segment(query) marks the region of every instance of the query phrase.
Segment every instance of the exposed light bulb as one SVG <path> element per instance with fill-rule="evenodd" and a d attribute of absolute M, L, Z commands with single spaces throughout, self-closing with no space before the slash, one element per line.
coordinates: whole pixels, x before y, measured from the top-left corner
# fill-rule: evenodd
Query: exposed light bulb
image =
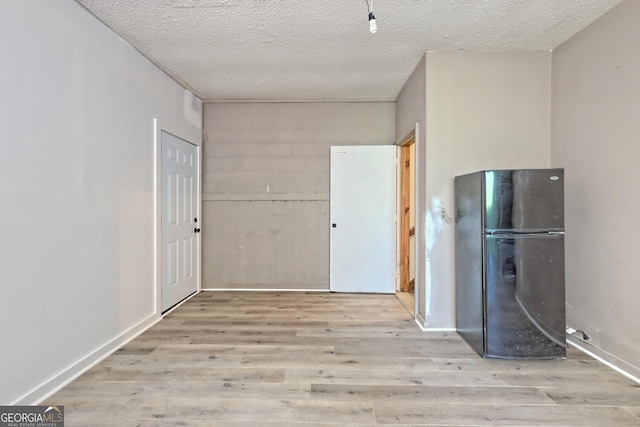
<path fill-rule="evenodd" d="M 376 22 L 375 17 L 371 11 L 369 14 L 369 19 L 370 31 L 373 35 L 374 34 L 377 32 L 377 26 Z"/>

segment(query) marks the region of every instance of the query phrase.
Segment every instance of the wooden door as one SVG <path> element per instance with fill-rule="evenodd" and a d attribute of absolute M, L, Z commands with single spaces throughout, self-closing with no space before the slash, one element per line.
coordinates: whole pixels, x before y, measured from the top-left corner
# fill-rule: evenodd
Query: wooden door
<path fill-rule="evenodd" d="M 400 204 L 399 208 L 400 224 L 400 260 L 399 264 L 400 276 L 400 292 L 413 292 L 415 284 L 415 186 L 415 139 L 412 138 L 400 147 Z"/>

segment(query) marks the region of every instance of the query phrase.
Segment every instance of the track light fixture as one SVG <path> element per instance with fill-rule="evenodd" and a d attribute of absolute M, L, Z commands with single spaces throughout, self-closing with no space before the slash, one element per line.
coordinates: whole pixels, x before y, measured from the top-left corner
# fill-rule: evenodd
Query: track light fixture
<path fill-rule="evenodd" d="M 371 3 L 369 3 L 369 0 L 365 0 L 367 4 L 369 15 L 368 13 L 369 27 L 371 33 L 374 34 L 377 32 L 377 25 L 375 17 L 373 13 L 373 0 L 371 0 Z"/>

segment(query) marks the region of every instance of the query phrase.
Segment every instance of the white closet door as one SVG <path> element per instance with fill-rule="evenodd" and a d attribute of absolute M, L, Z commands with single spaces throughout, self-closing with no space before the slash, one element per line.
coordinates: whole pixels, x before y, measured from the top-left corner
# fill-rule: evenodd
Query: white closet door
<path fill-rule="evenodd" d="M 330 223 L 330 290 L 334 292 L 395 293 L 396 238 L 396 146 L 331 146 Z"/>
<path fill-rule="evenodd" d="M 168 133 L 162 132 L 161 194 L 162 248 L 162 311 L 166 310 L 197 291 L 198 247 L 199 223 L 197 219 L 198 215 L 198 147 Z"/>

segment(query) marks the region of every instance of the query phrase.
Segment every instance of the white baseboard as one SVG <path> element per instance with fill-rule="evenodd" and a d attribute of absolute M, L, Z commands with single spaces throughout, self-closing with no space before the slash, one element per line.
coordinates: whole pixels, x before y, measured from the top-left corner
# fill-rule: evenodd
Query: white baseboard
<path fill-rule="evenodd" d="M 456 332 L 456 328 L 454 327 L 431 327 L 427 326 L 427 323 L 425 319 L 418 313 L 416 313 L 415 320 L 418 325 L 421 329 L 422 331 L 427 332 Z"/>
<path fill-rule="evenodd" d="M 567 343 L 573 346 L 613 369 L 632 380 L 640 384 L 640 369 L 637 367 L 611 354 L 572 335 L 568 334 L 567 337 Z"/>
<path fill-rule="evenodd" d="M 416 311 L 415 316 L 415 318 L 414 318 L 416 322 L 423 332 L 427 330 L 424 325 L 426 324 L 426 320 Z"/>
<path fill-rule="evenodd" d="M 414 317 L 414 319 L 416 323 L 419 327 L 422 330 L 420 331 L 426 332 L 427 330 L 418 320 L 417 315 L 415 319 Z"/>
<path fill-rule="evenodd" d="M 100 347 L 74 364 L 12 403 L 12 405 L 37 405 L 58 391 L 88 370 L 99 363 L 118 349 L 158 322 L 161 318 L 158 314 L 154 313 L 118 336 Z"/>

